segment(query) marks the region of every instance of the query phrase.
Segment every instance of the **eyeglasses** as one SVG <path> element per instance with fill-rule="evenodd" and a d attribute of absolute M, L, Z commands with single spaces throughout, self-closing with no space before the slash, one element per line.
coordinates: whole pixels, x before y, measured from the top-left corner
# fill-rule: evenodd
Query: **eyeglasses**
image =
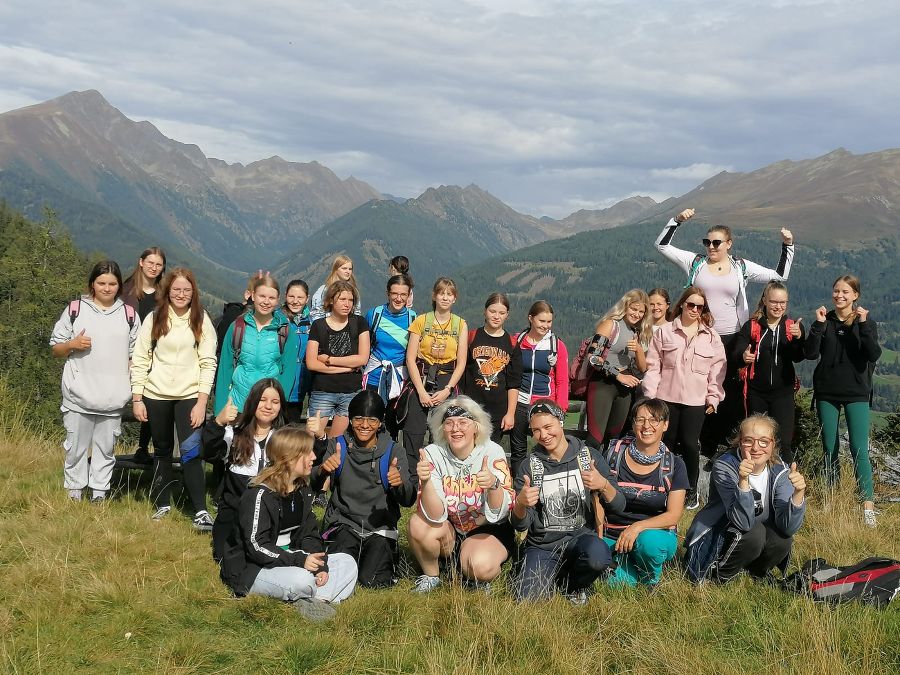
<path fill-rule="evenodd" d="M 788 301 L 779 301 L 767 300 L 766 303 L 775 306 L 783 306 L 787 307 Z"/>
<path fill-rule="evenodd" d="M 684 307 L 689 310 L 693 310 L 702 311 L 706 309 L 706 304 L 700 304 L 689 302 L 685 302 Z"/>
<path fill-rule="evenodd" d="M 193 289 L 170 289 L 170 296 L 175 296 L 190 297 L 193 293 Z"/>
<path fill-rule="evenodd" d="M 465 418 L 449 418 L 443 422 L 443 426 L 448 429 L 454 429 L 454 428 L 465 431 L 473 424 L 472 420 Z"/>
<path fill-rule="evenodd" d="M 762 449 L 767 449 L 774 441 L 774 439 L 764 437 L 758 438 L 746 437 L 742 437 L 740 441 L 740 445 L 742 448 L 749 449 L 756 445 Z"/>
<path fill-rule="evenodd" d="M 371 426 L 369 427 L 379 426 L 381 422 L 378 418 L 368 417 L 354 417 L 350 419 L 352 423 L 358 424 L 361 426 Z"/>
<path fill-rule="evenodd" d="M 647 424 L 653 428 L 657 428 L 662 421 L 661 419 L 654 417 L 635 417 L 633 420 L 634 425 L 639 427 Z"/>
<path fill-rule="evenodd" d="M 389 298 L 404 299 L 408 299 L 409 295 L 408 293 L 389 292 Z"/>
<path fill-rule="evenodd" d="M 709 238 L 705 238 L 701 240 L 705 248 L 711 247 L 717 250 L 721 245 L 727 241 L 727 240 L 716 239 L 712 240 L 708 239 Z"/>

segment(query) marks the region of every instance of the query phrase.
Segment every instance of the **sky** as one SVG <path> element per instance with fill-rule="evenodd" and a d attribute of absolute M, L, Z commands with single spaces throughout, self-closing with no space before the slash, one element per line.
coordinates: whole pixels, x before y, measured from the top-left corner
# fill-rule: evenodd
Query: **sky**
<path fill-rule="evenodd" d="M 895 1 L 683 0 L 656 1 L 506 0 L 357 0 L 250 2 L 245 0 L 122 2 L 5 0 L 0 7 L 0 112 L 36 103 L 76 90 L 95 89 L 131 119 L 148 119 L 170 138 L 199 145 L 206 155 L 244 164 L 276 154 L 294 162 L 319 161 L 343 178 L 353 175 L 394 196 L 413 197 L 432 186 L 477 184 L 523 213 L 561 217 L 578 210 L 603 208 L 634 194 L 660 199 L 684 193 L 720 171 L 750 171 L 782 159 L 805 160 L 841 147 L 858 154 L 900 146 L 900 50 L 895 46 L 900 7 Z"/>

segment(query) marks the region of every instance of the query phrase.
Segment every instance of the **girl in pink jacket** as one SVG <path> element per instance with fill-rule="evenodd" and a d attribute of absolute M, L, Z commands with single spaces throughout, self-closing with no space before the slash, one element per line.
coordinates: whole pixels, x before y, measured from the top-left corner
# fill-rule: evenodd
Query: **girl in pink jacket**
<path fill-rule="evenodd" d="M 642 385 L 645 396 L 666 400 L 670 410 L 669 426 L 664 436 L 665 445 L 683 457 L 688 473 L 690 487 L 686 496 L 686 508 L 695 510 L 699 505 L 696 489 L 699 472 L 700 445 L 699 438 L 705 416 L 714 412 L 724 397 L 723 383 L 725 378 L 726 356 L 722 341 L 712 326 L 713 320 L 703 291 L 695 286 L 688 286 L 670 312 L 670 322 L 661 327 L 653 336 L 647 356 L 647 369 Z"/>

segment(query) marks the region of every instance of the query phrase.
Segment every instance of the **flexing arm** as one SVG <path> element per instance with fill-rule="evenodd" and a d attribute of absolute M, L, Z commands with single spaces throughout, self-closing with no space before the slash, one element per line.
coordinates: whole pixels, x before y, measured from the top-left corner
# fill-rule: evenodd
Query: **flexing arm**
<path fill-rule="evenodd" d="M 657 250 L 667 259 L 674 263 L 686 273 L 690 272 L 690 267 L 695 255 L 691 252 L 680 249 L 671 244 L 671 242 L 678 227 L 681 223 L 693 216 L 695 210 L 691 209 L 686 209 L 673 218 L 669 220 L 656 240 L 655 243 Z"/>

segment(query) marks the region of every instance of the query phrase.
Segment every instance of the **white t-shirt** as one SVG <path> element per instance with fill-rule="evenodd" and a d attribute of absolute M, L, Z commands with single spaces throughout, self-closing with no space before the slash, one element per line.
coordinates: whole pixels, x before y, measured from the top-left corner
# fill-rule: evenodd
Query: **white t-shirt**
<path fill-rule="evenodd" d="M 770 469 L 767 467 L 759 474 L 751 474 L 748 478 L 751 489 L 760 495 L 759 499 L 755 499 L 756 505 L 755 512 L 757 515 L 761 514 L 763 507 L 767 500 L 767 495 L 769 487 L 769 473 Z"/>

